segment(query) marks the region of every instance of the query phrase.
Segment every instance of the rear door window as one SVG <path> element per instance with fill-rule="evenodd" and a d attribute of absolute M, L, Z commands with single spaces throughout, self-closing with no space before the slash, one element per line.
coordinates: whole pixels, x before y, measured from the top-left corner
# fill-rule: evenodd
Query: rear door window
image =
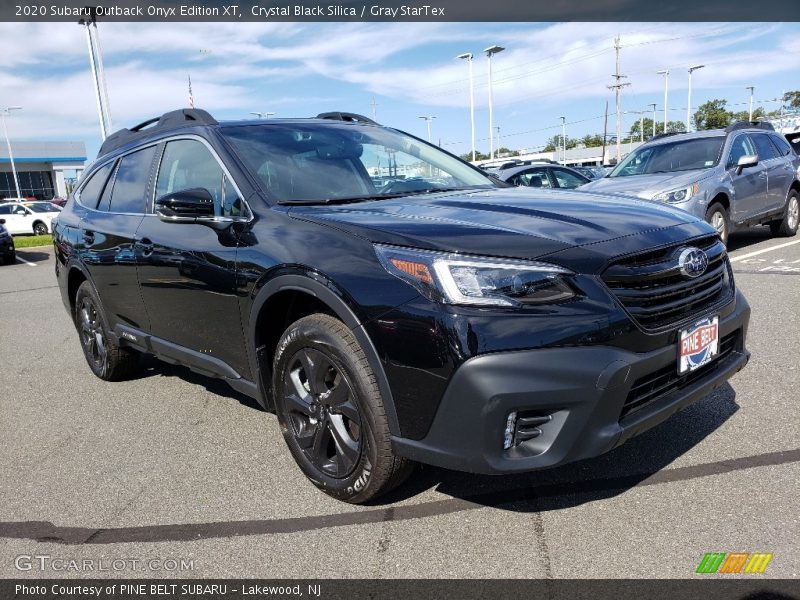
<path fill-rule="evenodd" d="M 767 134 L 756 134 L 752 136 L 754 144 L 755 144 L 757 153 L 760 161 L 765 161 L 778 157 L 777 151 L 769 140 Z"/>
<path fill-rule="evenodd" d="M 792 149 L 789 143 L 786 138 L 775 134 L 769 134 L 769 137 L 776 147 L 780 156 L 786 156 L 791 153 Z"/>
<path fill-rule="evenodd" d="M 145 213 L 145 196 L 152 165 L 156 150 L 156 145 L 123 156 L 120 161 L 113 184 L 113 189 L 111 193 L 110 212 L 119 213 L 141 214 Z"/>

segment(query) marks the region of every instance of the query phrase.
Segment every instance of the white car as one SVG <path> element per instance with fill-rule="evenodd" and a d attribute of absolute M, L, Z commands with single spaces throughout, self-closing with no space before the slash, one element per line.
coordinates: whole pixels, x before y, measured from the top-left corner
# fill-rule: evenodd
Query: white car
<path fill-rule="evenodd" d="M 52 222 L 61 212 L 60 208 L 49 202 L 39 201 L 41 202 L 8 202 L 0 203 L 0 219 L 5 219 L 5 227 L 12 235 L 25 234 L 43 235 L 52 232 Z"/>

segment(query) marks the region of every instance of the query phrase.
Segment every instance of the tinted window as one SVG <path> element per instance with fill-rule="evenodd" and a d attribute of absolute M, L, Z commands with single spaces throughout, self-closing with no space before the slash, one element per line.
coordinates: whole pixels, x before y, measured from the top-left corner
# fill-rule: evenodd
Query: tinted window
<path fill-rule="evenodd" d="M 749 136 L 745 135 L 738 135 L 732 143 L 728 160 L 726 164 L 726 168 L 729 169 L 737 166 L 739 159 L 745 156 L 754 156 L 756 153 Z"/>
<path fill-rule="evenodd" d="M 111 171 L 113 162 L 98 169 L 90 177 L 79 193 L 79 197 L 81 204 L 90 208 L 95 208 Z"/>
<path fill-rule="evenodd" d="M 0 206 L 0 215 L 7 215 L 11 214 L 11 209 L 12 207 L 8 205 L 4 205 L 6 206 Z"/>
<path fill-rule="evenodd" d="M 198 188 L 203 188 L 209 191 L 214 199 L 216 216 L 241 216 L 242 204 L 234 187 L 225 175 L 220 165 L 205 145 L 195 140 L 178 140 L 167 143 L 160 166 L 155 195 L 157 199 L 172 192 Z"/>
<path fill-rule="evenodd" d="M 569 171 L 565 169 L 553 168 L 552 172 L 555 178 L 559 188 L 575 188 L 588 182 L 588 178 L 582 177 L 575 173 Z"/>
<path fill-rule="evenodd" d="M 774 147 L 770 142 L 766 134 L 756 134 L 752 136 L 760 162 L 761 161 L 769 160 L 778 156 L 777 152 Z"/>
<path fill-rule="evenodd" d="M 114 181 L 111 202 L 110 211 L 117 213 L 132 213 L 139 214 L 145 212 L 145 192 L 156 147 L 152 146 L 125 156 L 121 159 Z"/>
<path fill-rule="evenodd" d="M 786 138 L 778 135 L 773 134 L 769 134 L 770 140 L 774 143 L 777 148 L 780 155 L 785 156 L 791 153 L 791 147 L 789 143 Z"/>

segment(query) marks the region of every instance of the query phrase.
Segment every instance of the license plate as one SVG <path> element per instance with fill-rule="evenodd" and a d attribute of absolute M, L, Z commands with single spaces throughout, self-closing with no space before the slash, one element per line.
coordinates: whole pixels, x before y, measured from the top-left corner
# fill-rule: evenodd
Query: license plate
<path fill-rule="evenodd" d="M 690 372 L 709 363 L 719 353 L 719 333 L 718 326 L 719 316 L 707 318 L 694 324 L 690 329 L 681 330 L 678 343 L 678 373 L 682 374 Z"/>

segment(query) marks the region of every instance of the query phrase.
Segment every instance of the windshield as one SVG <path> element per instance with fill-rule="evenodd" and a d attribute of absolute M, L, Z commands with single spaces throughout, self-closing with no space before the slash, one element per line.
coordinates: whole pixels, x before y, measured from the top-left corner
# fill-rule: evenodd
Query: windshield
<path fill-rule="evenodd" d="M 496 187 L 490 179 L 476 170 L 436 148 L 399 132 L 374 126 L 345 123 L 275 123 L 267 125 L 255 125 L 223 128 L 222 132 L 243 160 L 262 182 L 270 195 L 281 203 L 306 202 L 349 201 L 459 189 L 476 189 Z"/>
<path fill-rule="evenodd" d="M 61 209 L 54 204 L 45 202 L 38 203 L 26 204 L 26 207 L 34 212 L 38 213 L 55 212 L 59 212 Z"/>
<path fill-rule="evenodd" d="M 677 172 L 700 169 L 706 169 L 714 166 L 718 163 L 725 138 L 724 136 L 708 137 L 691 139 L 659 144 L 640 148 L 629 154 L 607 177 L 621 177 L 659 173 Z"/>

